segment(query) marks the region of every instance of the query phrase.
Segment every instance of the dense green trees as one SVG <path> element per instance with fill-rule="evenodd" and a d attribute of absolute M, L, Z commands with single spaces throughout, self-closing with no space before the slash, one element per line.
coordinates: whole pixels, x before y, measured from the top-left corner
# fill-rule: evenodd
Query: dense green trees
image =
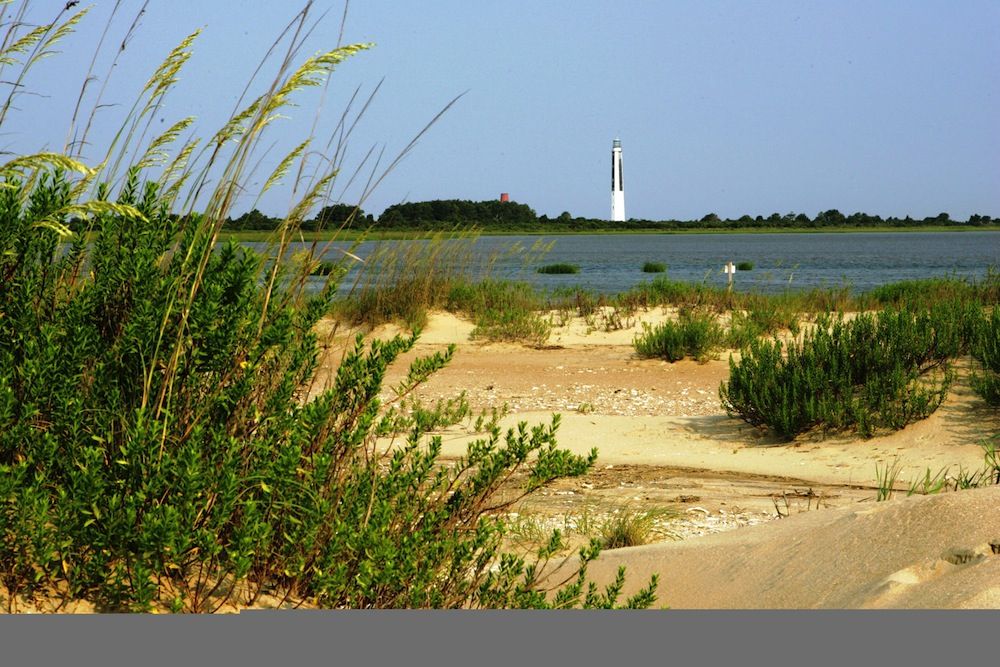
<path fill-rule="evenodd" d="M 364 212 L 362 208 L 352 205 L 339 203 L 324 207 L 313 219 L 302 221 L 299 226 L 305 231 L 335 230 L 345 227 L 360 229 L 366 229 L 376 223 L 373 216 Z M 224 225 L 225 229 L 235 231 L 269 231 L 277 229 L 283 219 L 270 217 L 255 208 L 235 218 L 229 217 Z"/>
<path fill-rule="evenodd" d="M 366 214 L 360 207 L 342 203 L 338 203 L 323 207 L 314 219 L 304 222 L 302 228 L 308 230 L 336 230 L 342 228 L 367 229 L 375 223 L 374 217 L 370 214 Z"/>
<path fill-rule="evenodd" d="M 379 226 L 395 228 L 437 230 L 453 228 L 460 225 L 473 225 L 483 228 L 516 228 L 538 225 L 538 218 L 534 210 L 524 204 L 494 200 L 476 202 L 465 200 L 433 200 L 431 201 L 396 204 L 387 208 L 379 218 Z"/>
<path fill-rule="evenodd" d="M 1000 224 L 1000 220 L 987 215 L 974 214 L 966 221 L 954 219 L 946 212 L 920 219 L 891 217 L 886 218 L 857 211 L 847 216 L 836 208 L 820 212 L 813 219 L 803 213 L 773 213 L 767 217 L 744 215 L 737 218 L 723 218 L 715 213 L 710 213 L 697 220 L 655 220 L 633 219 L 623 224 L 601 219 L 574 217 L 568 210 L 553 218 L 537 214 L 531 207 L 517 202 L 453 200 L 433 200 L 397 204 L 388 207 L 377 219 L 356 206 L 341 203 L 325 206 L 314 219 L 304 221 L 301 226 L 304 231 L 334 230 L 344 227 L 359 230 L 376 226 L 379 230 L 402 231 L 446 231 L 461 227 L 475 227 L 485 231 L 586 231 L 625 230 L 663 231 L 780 229 L 865 228 L 984 227 Z M 226 228 L 236 231 L 276 229 L 281 221 L 254 210 L 226 222 Z"/>

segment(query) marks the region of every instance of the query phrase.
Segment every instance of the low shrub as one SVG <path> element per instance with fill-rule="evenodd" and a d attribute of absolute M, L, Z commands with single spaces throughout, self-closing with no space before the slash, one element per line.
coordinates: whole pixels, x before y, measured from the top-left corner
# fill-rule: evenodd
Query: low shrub
<path fill-rule="evenodd" d="M 730 378 L 720 386 L 720 397 L 726 412 L 756 426 L 766 426 L 785 440 L 819 426 L 825 431 L 854 430 L 868 438 L 879 428 L 898 429 L 933 412 L 942 401 L 953 377 L 948 360 L 962 352 L 960 324 L 953 311 L 926 311 L 915 314 L 905 310 L 860 315 L 852 320 L 820 318 L 815 329 L 806 333 L 801 342 L 791 341 L 786 347 L 779 341 L 753 340 L 744 351 L 739 363 L 730 358 Z"/>
<path fill-rule="evenodd" d="M 754 262 L 744 261 L 736 264 L 736 269 L 739 271 L 750 271 L 754 269 Z"/>
<path fill-rule="evenodd" d="M 660 358 L 672 362 L 688 357 L 704 362 L 720 347 L 724 338 L 723 332 L 714 315 L 683 308 L 676 322 L 668 321 L 654 327 L 644 323 L 644 331 L 633 340 L 633 347 L 640 358 Z"/>
<path fill-rule="evenodd" d="M 555 264 L 544 265 L 537 268 L 537 273 L 544 274 L 576 274 L 580 272 L 580 268 L 576 265 L 567 263 L 553 263 Z"/>
<path fill-rule="evenodd" d="M 982 317 L 975 323 L 972 348 L 972 353 L 979 365 L 979 369 L 973 373 L 971 380 L 973 388 L 991 405 L 1000 406 L 1000 310 L 994 308 L 989 316 Z"/>
<path fill-rule="evenodd" d="M 645 273 L 664 273 L 667 269 L 667 265 L 663 263 L 657 262 L 646 262 L 643 264 L 642 271 Z"/>

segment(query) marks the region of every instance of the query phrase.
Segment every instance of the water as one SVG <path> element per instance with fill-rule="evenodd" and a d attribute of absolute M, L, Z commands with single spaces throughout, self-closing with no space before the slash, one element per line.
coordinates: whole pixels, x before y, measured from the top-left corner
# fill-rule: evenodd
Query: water
<path fill-rule="evenodd" d="M 721 268 L 728 262 L 753 262 L 754 270 L 736 274 L 735 288 L 744 291 L 756 290 L 766 292 L 848 286 L 858 293 L 887 283 L 934 277 L 958 277 L 981 280 L 990 268 L 1000 267 L 1000 232 L 907 232 L 897 233 L 727 234 L 666 235 L 646 234 L 555 236 L 541 239 L 554 245 L 543 257 L 528 251 L 541 238 L 537 236 L 481 236 L 474 245 L 476 254 L 483 259 L 500 254 L 490 274 L 494 277 L 525 281 L 542 288 L 580 286 L 600 293 L 615 294 L 657 276 L 640 271 L 647 261 L 666 263 L 668 278 L 725 287 L 726 277 Z M 534 271 L 539 265 L 566 261 L 580 267 L 580 273 L 568 275 L 543 275 Z M 376 242 L 366 242 L 353 251 L 363 258 L 371 254 Z M 342 258 L 341 252 L 332 249 L 326 256 L 329 260 Z M 381 241 L 396 244 L 423 243 L 427 241 Z M 513 246 L 521 246 L 521 252 L 504 253 Z"/>

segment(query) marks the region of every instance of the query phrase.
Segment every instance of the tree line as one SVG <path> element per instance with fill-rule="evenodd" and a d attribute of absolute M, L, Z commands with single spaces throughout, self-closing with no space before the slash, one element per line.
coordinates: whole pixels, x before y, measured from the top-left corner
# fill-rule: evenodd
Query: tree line
<path fill-rule="evenodd" d="M 986 227 L 1000 225 L 1000 218 L 977 214 L 972 215 L 966 220 L 954 219 L 946 212 L 923 218 L 880 216 L 857 212 L 847 215 L 833 208 L 811 217 L 803 213 L 774 213 L 766 217 L 744 215 L 738 218 L 723 218 L 712 212 L 697 220 L 657 220 L 631 219 L 623 223 L 600 219 L 577 217 L 565 212 L 554 218 L 537 214 L 530 206 L 516 202 L 453 200 L 432 200 L 391 205 L 377 218 L 357 206 L 340 203 L 324 207 L 315 218 L 303 221 L 301 228 L 307 231 L 346 229 L 363 230 L 377 225 L 378 230 L 399 231 L 443 231 L 472 226 L 485 231 L 609 231 L 632 230 L 654 231 L 772 229 L 951 227 Z M 226 230 L 275 230 L 283 222 L 254 209 L 224 223 Z"/>

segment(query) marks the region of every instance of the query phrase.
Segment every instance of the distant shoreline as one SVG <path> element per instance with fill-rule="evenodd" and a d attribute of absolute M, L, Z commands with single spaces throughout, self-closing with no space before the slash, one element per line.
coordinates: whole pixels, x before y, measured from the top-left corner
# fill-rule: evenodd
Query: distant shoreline
<path fill-rule="evenodd" d="M 716 228 L 672 230 L 634 229 L 606 229 L 584 230 L 549 229 L 515 230 L 489 230 L 473 228 L 457 228 L 450 230 L 406 230 L 392 229 L 378 230 L 377 226 L 366 232 L 351 230 L 317 231 L 303 231 L 295 234 L 295 240 L 311 242 L 369 240 L 417 240 L 444 236 L 474 234 L 481 236 L 539 236 L 634 235 L 699 235 L 714 234 L 727 235 L 750 234 L 795 234 L 906 233 L 925 232 L 930 233 L 953 232 L 1000 232 L 1000 225 L 970 226 L 921 226 L 899 227 L 884 226 L 876 227 L 772 228 L 730 229 Z M 276 234 L 272 231 L 241 231 L 223 230 L 220 234 L 220 240 L 235 240 L 239 242 L 266 242 Z"/>

